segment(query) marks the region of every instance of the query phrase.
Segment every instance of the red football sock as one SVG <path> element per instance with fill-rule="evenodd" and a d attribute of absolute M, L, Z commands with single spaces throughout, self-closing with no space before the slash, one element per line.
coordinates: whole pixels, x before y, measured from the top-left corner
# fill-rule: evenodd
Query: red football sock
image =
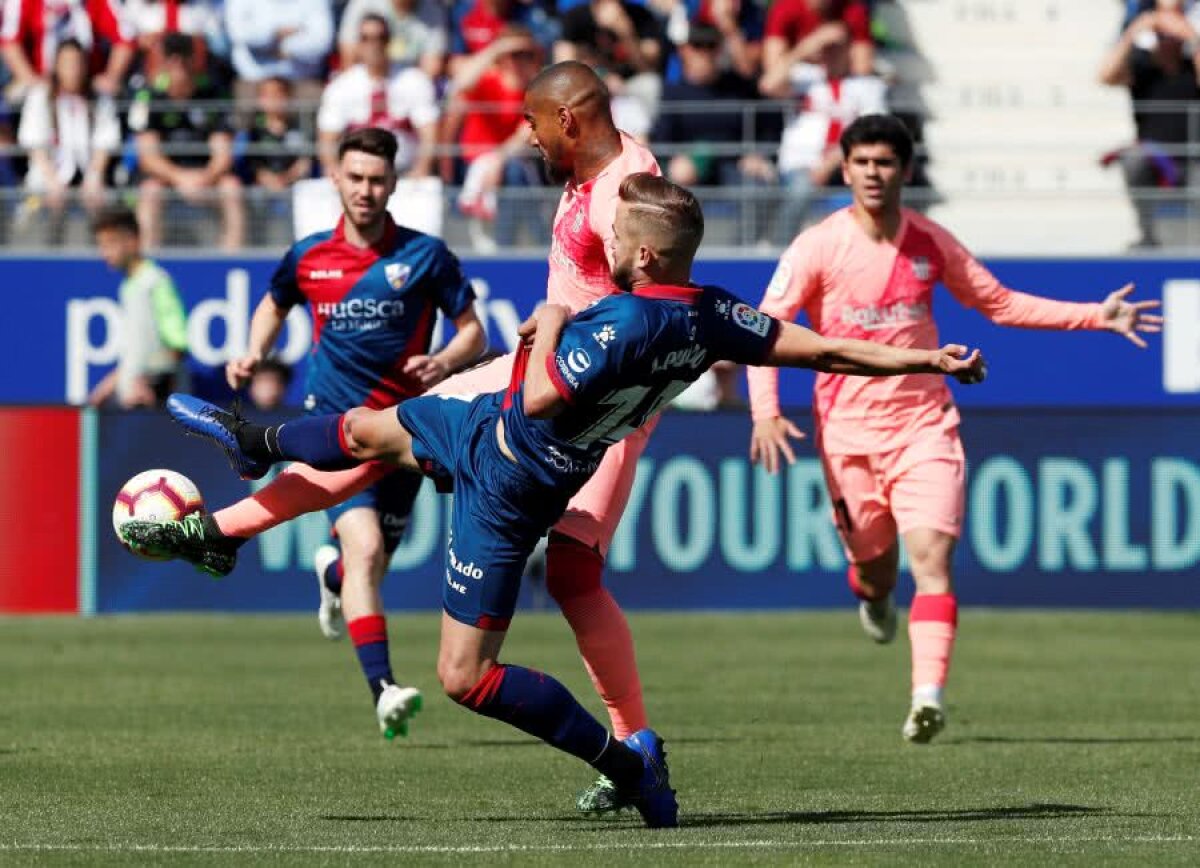
<path fill-rule="evenodd" d="M 603 559 L 596 550 L 562 534 L 551 533 L 546 558 L 546 585 L 574 632 L 579 650 L 598 694 L 606 705 L 615 737 L 622 739 L 648 726 L 632 636 L 626 618 L 614 599 L 602 583 Z"/>
<path fill-rule="evenodd" d="M 957 627 L 957 602 L 953 594 L 918 594 L 913 600 L 910 612 L 909 629 L 912 657 L 912 682 L 914 690 L 934 688 L 939 690 L 945 686 Z"/>
<path fill-rule="evenodd" d="M 342 471 L 320 471 L 303 464 L 292 464 L 261 490 L 213 514 L 217 527 L 227 536 L 250 538 L 300 515 L 332 507 L 366 488 L 395 468 L 375 461 Z"/>

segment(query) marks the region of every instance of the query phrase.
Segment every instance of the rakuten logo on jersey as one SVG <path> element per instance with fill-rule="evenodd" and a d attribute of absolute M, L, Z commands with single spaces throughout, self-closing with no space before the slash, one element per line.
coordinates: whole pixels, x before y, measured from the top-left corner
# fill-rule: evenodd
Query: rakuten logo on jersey
<path fill-rule="evenodd" d="M 405 309 L 404 301 L 392 299 L 357 298 L 338 302 L 321 302 L 316 305 L 316 313 L 319 319 L 323 320 L 325 329 L 335 331 L 353 331 L 357 332 L 377 330 L 392 321 L 403 317 Z"/>
<path fill-rule="evenodd" d="M 901 301 L 887 306 L 875 306 L 861 307 L 843 306 L 841 316 L 842 322 L 848 325 L 855 325 L 865 330 L 876 330 L 896 327 L 904 324 L 925 321 L 929 316 L 929 305 L 924 302 L 909 303 Z"/>

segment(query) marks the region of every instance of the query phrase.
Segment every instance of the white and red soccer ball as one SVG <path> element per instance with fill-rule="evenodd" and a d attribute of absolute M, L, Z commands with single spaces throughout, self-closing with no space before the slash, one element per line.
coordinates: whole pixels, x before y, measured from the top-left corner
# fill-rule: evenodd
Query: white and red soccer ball
<path fill-rule="evenodd" d="M 119 528 L 127 521 L 133 519 L 153 521 L 163 521 L 178 520 L 189 514 L 203 510 L 204 504 L 197 486 L 185 476 L 175 471 L 164 469 L 146 470 L 136 475 L 123 486 L 117 496 L 113 508 L 113 526 L 120 540 Z"/>

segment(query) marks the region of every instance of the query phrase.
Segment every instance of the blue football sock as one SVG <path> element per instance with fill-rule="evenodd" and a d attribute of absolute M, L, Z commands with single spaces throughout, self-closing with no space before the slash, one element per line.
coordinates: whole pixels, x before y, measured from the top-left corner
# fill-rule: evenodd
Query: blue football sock
<path fill-rule="evenodd" d="M 385 686 L 396 683 L 391 668 L 387 634 L 386 619 L 383 615 L 369 615 L 348 622 L 347 628 L 369 687 L 376 703 Z"/>
<path fill-rule="evenodd" d="M 343 584 L 342 562 L 340 557 L 329 563 L 322 576 L 323 583 L 328 590 L 334 594 L 340 596 Z"/>
<path fill-rule="evenodd" d="M 622 786 L 632 785 L 641 777 L 642 763 L 636 753 L 609 735 L 603 725 L 587 712 L 561 683 L 547 674 L 511 664 L 493 666 L 460 702 L 483 715 L 503 721 L 552 745 L 590 764 Z"/>
<path fill-rule="evenodd" d="M 300 461 L 316 469 L 325 470 L 347 469 L 359 465 L 360 461 L 347 454 L 342 445 L 340 434 L 342 419 L 341 413 L 299 418 L 268 429 L 266 435 L 266 442 L 276 459 Z"/>

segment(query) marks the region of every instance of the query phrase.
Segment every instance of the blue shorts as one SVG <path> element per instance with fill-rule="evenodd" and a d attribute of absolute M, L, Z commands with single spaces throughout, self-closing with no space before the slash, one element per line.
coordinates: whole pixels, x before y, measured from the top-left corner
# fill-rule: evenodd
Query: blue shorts
<path fill-rule="evenodd" d="M 414 503 L 423 480 L 420 476 L 407 472 L 396 471 L 388 474 L 368 488 L 326 511 L 331 524 L 336 526 L 338 518 L 352 509 L 365 507 L 373 509 L 377 512 L 386 552 L 389 556 L 396 550 L 407 528 Z"/>
<path fill-rule="evenodd" d="M 413 437 L 413 455 L 434 482 L 452 482 L 454 494 L 443 588 L 443 608 L 454 619 L 471 626 L 494 630 L 506 630 L 514 612 L 526 561 L 542 535 L 561 517 L 573 492 L 554 490 L 539 482 L 500 451 L 495 432 L 503 394 L 487 394 L 465 400 L 450 396 L 425 396 L 405 401 L 397 409 L 400 421 Z"/>

